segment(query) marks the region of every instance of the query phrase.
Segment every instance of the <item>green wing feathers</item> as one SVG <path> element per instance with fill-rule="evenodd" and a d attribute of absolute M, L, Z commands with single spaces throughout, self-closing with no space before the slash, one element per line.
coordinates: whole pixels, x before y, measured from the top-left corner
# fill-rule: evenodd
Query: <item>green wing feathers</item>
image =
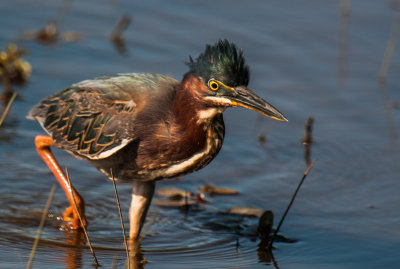
<path fill-rule="evenodd" d="M 96 90 L 77 88 L 69 88 L 44 100 L 31 110 L 30 116 L 40 122 L 42 126 L 53 138 L 57 146 L 73 153 L 92 159 L 100 158 L 102 153 L 121 145 L 121 143 L 134 139 L 133 123 L 125 119 L 128 117 L 134 117 L 134 106 L 130 106 L 121 102 L 108 102 L 99 96 Z"/>
<path fill-rule="evenodd" d="M 162 89 L 157 85 L 177 85 L 177 81 L 166 76 L 151 74 L 123 74 L 115 76 L 105 77 L 80 82 L 43 100 L 29 112 L 28 118 L 38 121 L 42 126 L 53 138 L 57 146 L 76 155 L 92 159 L 101 159 L 109 156 L 137 138 L 135 134 L 135 121 L 137 114 L 142 108 L 137 106 L 135 100 L 140 104 L 145 104 L 144 100 L 149 100 L 151 95 Z"/>

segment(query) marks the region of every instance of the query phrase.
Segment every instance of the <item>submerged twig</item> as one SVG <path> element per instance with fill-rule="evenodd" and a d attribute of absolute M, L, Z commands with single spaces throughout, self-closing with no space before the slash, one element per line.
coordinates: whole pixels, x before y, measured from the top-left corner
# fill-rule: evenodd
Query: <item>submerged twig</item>
<path fill-rule="evenodd" d="M 112 168 L 110 168 L 110 173 L 112 178 L 115 194 L 118 207 L 119 217 L 120 217 L 121 225 L 123 233 L 124 243 L 125 246 L 128 263 L 128 268 L 130 268 L 130 259 L 128 246 L 126 236 L 123 219 L 118 193 L 116 185 L 115 180 L 113 173 Z"/>
<path fill-rule="evenodd" d="M 338 45 L 339 53 L 337 58 L 338 62 L 338 69 L 337 78 L 342 82 L 346 78 L 348 74 L 349 56 L 349 34 L 351 11 L 351 0 L 340 0 L 339 4 L 340 14 L 339 20 L 338 39 Z"/>
<path fill-rule="evenodd" d="M 70 180 L 68 171 L 67 166 L 65 169 L 67 181 L 68 181 L 69 188 L 70 188 L 74 204 L 75 209 L 77 213 L 78 217 L 80 221 L 81 226 L 83 230 L 88 243 L 89 248 L 91 252 L 96 266 L 100 266 L 94 251 L 92 245 L 85 227 L 81 216 L 77 206 L 74 193 L 72 190 L 72 186 Z"/>
<path fill-rule="evenodd" d="M 1 127 L 5 119 L 9 112 L 9 110 L 10 110 L 13 103 L 17 95 L 17 92 L 14 92 L 11 97 L 7 104 L 6 108 L 5 108 L 3 113 L 0 119 L 0 127 Z"/>
<path fill-rule="evenodd" d="M 284 213 L 275 231 L 270 240 L 268 245 L 268 249 L 271 249 L 272 247 L 273 242 L 275 239 L 286 216 L 289 210 L 293 203 L 298 192 L 308 173 L 314 164 L 316 160 L 313 160 L 309 165 L 304 173 L 302 178 L 299 183 L 293 195 L 292 196 L 291 200 Z"/>
<path fill-rule="evenodd" d="M 47 214 L 49 210 L 51 203 L 56 187 L 56 185 L 53 185 L 50 191 L 48 199 L 46 205 L 42 214 L 41 220 L 39 226 L 35 239 L 30 256 L 28 263 L 26 267 L 28 269 L 30 269 L 32 266 L 34 257 L 36 250 L 40 237 L 42 230 L 43 229 Z"/>

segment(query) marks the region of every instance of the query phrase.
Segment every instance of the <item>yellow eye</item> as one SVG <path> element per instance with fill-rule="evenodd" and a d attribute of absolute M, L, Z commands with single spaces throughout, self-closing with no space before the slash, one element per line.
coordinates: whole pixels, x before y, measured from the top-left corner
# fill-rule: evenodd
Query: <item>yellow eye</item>
<path fill-rule="evenodd" d="M 212 80 L 210 80 L 208 84 L 210 89 L 213 91 L 217 91 L 220 87 L 220 86 L 216 81 Z"/>

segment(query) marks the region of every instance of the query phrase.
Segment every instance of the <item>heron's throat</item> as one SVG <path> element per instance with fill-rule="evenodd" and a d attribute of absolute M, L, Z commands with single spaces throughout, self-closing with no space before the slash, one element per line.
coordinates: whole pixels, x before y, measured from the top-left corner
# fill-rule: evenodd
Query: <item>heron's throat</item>
<path fill-rule="evenodd" d="M 224 108 L 204 108 L 204 109 L 197 111 L 197 114 L 198 122 L 202 123 L 206 122 L 211 123 L 211 122 L 217 115 L 222 114 L 222 112 L 226 109 Z"/>

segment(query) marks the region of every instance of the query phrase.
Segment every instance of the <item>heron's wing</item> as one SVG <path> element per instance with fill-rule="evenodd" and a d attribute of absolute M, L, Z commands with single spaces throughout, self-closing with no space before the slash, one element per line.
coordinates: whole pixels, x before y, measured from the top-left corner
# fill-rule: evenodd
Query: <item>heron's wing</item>
<path fill-rule="evenodd" d="M 177 85 L 178 81 L 165 76 L 149 74 L 123 74 L 110 77 L 105 77 L 78 83 L 43 100 L 29 112 L 28 118 L 37 120 L 55 141 L 55 145 L 78 156 L 93 159 L 102 159 L 110 156 L 138 137 L 135 131 L 135 121 L 143 107 L 151 101 L 157 95 L 158 91 L 167 89 L 161 85 Z M 166 87 L 172 91 L 174 87 Z"/>

